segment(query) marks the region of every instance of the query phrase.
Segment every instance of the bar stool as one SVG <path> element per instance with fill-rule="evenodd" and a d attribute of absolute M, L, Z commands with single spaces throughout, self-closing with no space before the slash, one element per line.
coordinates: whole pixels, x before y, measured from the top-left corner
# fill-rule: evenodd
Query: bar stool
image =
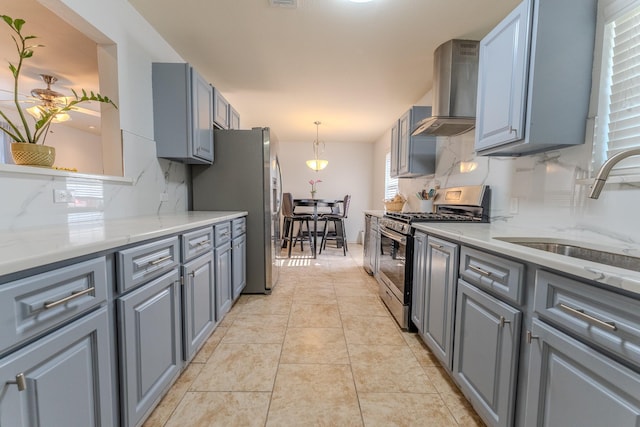
<path fill-rule="evenodd" d="M 313 215 L 307 214 L 298 214 L 294 213 L 293 198 L 291 193 L 283 193 L 282 208 L 283 218 L 283 243 L 282 248 L 288 241 L 288 257 L 291 257 L 292 246 L 300 239 L 301 251 L 303 250 L 303 238 L 302 227 L 304 223 L 307 228 L 307 234 L 312 253 L 314 249 L 312 234 L 310 231 L 309 222 L 313 220 Z M 299 223 L 297 235 L 293 236 L 295 223 Z"/>
<path fill-rule="evenodd" d="M 343 251 L 345 257 L 348 249 L 347 244 L 345 224 L 345 220 L 348 216 L 348 212 L 350 203 L 351 195 L 347 195 L 344 197 L 342 213 L 329 213 L 322 215 L 321 219 L 325 222 L 323 231 L 323 235 L 319 249 L 319 253 L 321 253 L 323 248 L 326 248 L 326 244 L 327 240 L 335 240 L 338 247 L 341 242 Z M 334 233 L 329 233 L 329 224 L 331 221 L 334 225 Z"/>

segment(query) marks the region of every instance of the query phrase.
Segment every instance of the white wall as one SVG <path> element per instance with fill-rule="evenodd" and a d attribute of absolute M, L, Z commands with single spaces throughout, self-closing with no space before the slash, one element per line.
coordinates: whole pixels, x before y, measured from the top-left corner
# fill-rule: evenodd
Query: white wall
<path fill-rule="evenodd" d="M 4 170 L 0 170 L 0 198 L 4 201 L 0 206 L 0 230 L 53 224 L 91 219 L 97 220 L 130 216 L 183 211 L 187 210 L 187 167 L 183 164 L 157 159 L 153 137 L 153 117 L 151 81 L 151 63 L 155 61 L 178 62 L 182 59 L 153 29 L 126 0 L 41 0 L 46 5 L 76 25 L 80 18 L 86 20 L 83 30 L 96 40 L 105 37 L 117 45 L 119 91 L 118 102 L 123 141 L 125 176 L 133 178 L 133 184 L 125 184 L 117 182 L 73 176 L 66 177 L 34 175 Z M 53 203 L 53 189 L 63 189 L 76 192 L 77 196 L 72 203 Z M 167 200 L 161 202 L 161 194 L 166 194 Z"/>
<path fill-rule="evenodd" d="M 364 216 L 363 211 L 371 207 L 372 192 L 371 178 L 373 174 L 373 145 L 364 143 L 326 143 L 325 152 L 322 157 L 330 162 L 324 171 L 314 172 L 306 166 L 305 161 L 313 158 L 312 141 L 307 142 L 280 142 L 279 149 L 279 157 L 283 178 L 283 191 L 292 193 L 295 198 L 311 197 L 309 180 L 322 179 L 321 183 L 317 184 L 316 198 L 343 199 L 346 194 L 352 195 L 346 226 L 349 242 L 356 242 L 359 236 L 359 231 L 364 230 Z"/>

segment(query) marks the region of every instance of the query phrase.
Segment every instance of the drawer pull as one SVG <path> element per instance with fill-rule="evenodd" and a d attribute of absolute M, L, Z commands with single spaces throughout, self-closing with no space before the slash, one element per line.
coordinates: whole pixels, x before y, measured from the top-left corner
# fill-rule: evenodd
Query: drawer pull
<path fill-rule="evenodd" d="M 212 240 L 204 240 L 206 241 L 202 241 L 195 244 L 190 243 L 191 248 L 192 247 L 194 246 L 201 247 L 206 245 L 210 245 L 211 241 Z"/>
<path fill-rule="evenodd" d="M 24 373 L 20 373 L 15 376 L 15 381 L 8 381 L 4 384 L 16 384 L 19 391 L 23 391 L 26 390 L 27 385 Z"/>
<path fill-rule="evenodd" d="M 153 265 L 155 265 L 154 266 L 159 264 L 170 259 L 172 259 L 172 255 L 169 255 L 162 257 L 152 261 L 149 261 L 148 264 Z"/>
<path fill-rule="evenodd" d="M 492 273 L 483 269 L 480 268 L 470 264 L 468 265 L 469 269 L 470 269 L 484 276 L 491 277 L 492 275 Z"/>
<path fill-rule="evenodd" d="M 531 331 L 528 330 L 526 334 L 526 339 L 528 344 L 531 344 L 532 342 L 532 340 L 536 339 L 536 340 L 540 338 L 538 336 L 534 336 Z"/>
<path fill-rule="evenodd" d="M 508 320 L 503 316 L 500 316 L 499 323 L 501 328 L 505 326 L 505 324 L 509 324 L 512 322 Z"/>
<path fill-rule="evenodd" d="M 65 303 L 79 297 L 87 294 L 94 291 L 96 287 L 91 287 L 84 290 L 74 292 L 70 295 L 59 300 L 55 301 L 48 301 L 44 303 L 44 309 L 49 309 Z"/>
<path fill-rule="evenodd" d="M 577 309 L 564 304 L 560 302 L 559 307 L 562 309 L 571 314 L 573 314 L 586 320 L 593 322 L 597 324 L 613 331 L 617 331 L 617 327 L 614 322 L 607 322 L 585 313 L 583 309 Z"/>

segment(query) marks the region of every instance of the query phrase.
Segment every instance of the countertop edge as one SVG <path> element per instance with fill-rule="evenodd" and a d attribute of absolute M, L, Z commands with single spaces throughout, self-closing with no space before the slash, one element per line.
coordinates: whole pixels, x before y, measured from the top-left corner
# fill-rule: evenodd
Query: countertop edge
<path fill-rule="evenodd" d="M 248 215 L 246 211 L 190 211 L 182 213 L 162 215 L 131 217 L 118 219 L 22 229 L 13 231 L 3 231 L 3 242 L 0 246 L 0 283 L 3 276 L 38 267 L 70 259 L 111 250 L 122 246 L 154 239 L 212 225 Z"/>
<path fill-rule="evenodd" d="M 463 244 L 469 245 L 528 262 L 563 273 L 603 284 L 607 286 L 636 294 L 640 298 L 640 272 L 628 270 L 535 249 L 499 240 L 498 237 L 523 236 L 522 230 L 514 229 L 507 227 L 494 227 L 490 224 L 448 224 L 423 223 L 412 225 L 415 229 Z M 558 233 L 554 230 L 538 230 L 537 233 L 531 232 L 530 236 L 541 237 L 546 235 L 558 237 Z M 623 252 L 627 249 L 620 247 L 619 251 Z"/>

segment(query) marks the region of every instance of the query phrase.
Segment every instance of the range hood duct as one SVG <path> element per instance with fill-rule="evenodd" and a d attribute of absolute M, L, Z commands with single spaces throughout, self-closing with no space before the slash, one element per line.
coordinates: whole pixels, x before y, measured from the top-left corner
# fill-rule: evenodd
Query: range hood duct
<path fill-rule="evenodd" d="M 433 92 L 433 116 L 420 121 L 412 133 L 413 136 L 420 135 L 453 136 L 467 132 L 475 127 L 476 100 L 477 94 L 479 51 L 479 41 L 454 39 L 444 43 L 437 48 L 434 53 Z"/>

